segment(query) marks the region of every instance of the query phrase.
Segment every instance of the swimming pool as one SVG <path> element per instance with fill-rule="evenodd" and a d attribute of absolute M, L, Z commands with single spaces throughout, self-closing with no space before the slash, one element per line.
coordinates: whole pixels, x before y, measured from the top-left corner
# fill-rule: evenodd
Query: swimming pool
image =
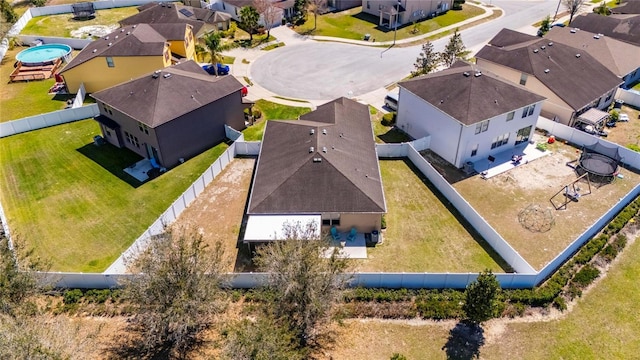
<path fill-rule="evenodd" d="M 33 47 L 24 50 L 17 54 L 16 59 L 26 66 L 34 66 L 50 64 L 60 58 L 68 55 L 72 50 L 70 46 L 63 44 L 47 44 Z"/>

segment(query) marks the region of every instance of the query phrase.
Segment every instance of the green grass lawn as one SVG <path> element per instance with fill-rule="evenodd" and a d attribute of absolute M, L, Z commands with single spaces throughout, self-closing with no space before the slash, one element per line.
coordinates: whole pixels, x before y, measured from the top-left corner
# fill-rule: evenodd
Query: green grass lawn
<path fill-rule="evenodd" d="M 293 120 L 298 118 L 298 117 L 311 111 L 311 109 L 307 107 L 296 107 L 279 104 L 262 99 L 257 101 L 254 107 L 260 110 L 263 114 L 261 119 L 253 125 L 248 127 L 243 131 L 245 140 L 248 141 L 257 141 L 261 140 L 266 122 L 270 120 Z"/>
<path fill-rule="evenodd" d="M 91 138 L 100 133 L 98 125 L 93 119 L 52 127 L 0 139 L 0 199 L 7 215 L 10 228 L 18 241 L 35 250 L 35 254 L 52 262 L 52 270 L 64 271 L 102 272 L 228 147 L 224 144 L 218 145 L 155 179 L 141 185 L 121 170 L 139 159 L 138 155 L 107 145 L 96 149 Z"/>
<path fill-rule="evenodd" d="M 443 204 L 440 197 L 430 183 L 425 183 L 416 173 L 408 162 L 401 160 L 381 160 L 380 165 L 388 212 L 386 216 L 387 229 L 384 233 L 384 244 L 368 249 L 368 259 L 357 261 L 359 271 L 438 272 L 465 272 L 480 271 L 488 268 L 496 272 L 503 272 L 507 265 L 496 255 L 497 263 L 487 251 L 490 247 L 476 234 L 470 231 L 460 223 L 459 217 Z"/>
<path fill-rule="evenodd" d="M 378 17 L 368 14 L 363 13 L 361 7 L 360 7 L 336 13 L 329 13 L 317 17 L 317 27 L 314 31 L 314 18 L 313 14 L 309 14 L 307 20 L 303 25 L 295 27 L 295 31 L 301 34 L 310 34 L 324 36 L 328 36 L 351 39 L 362 40 L 365 34 L 370 34 L 372 39 L 376 41 L 391 41 L 394 37 L 394 31 L 385 29 L 385 31 L 379 30 L 378 23 Z M 427 20 L 423 20 L 415 25 L 411 24 L 398 28 L 396 36 L 397 39 L 403 39 L 418 36 L 462 21 L 480 15 L 485 11 L 478 7 L 466 4 L 461 11 L 450 10 L 446 14 Z"/>
<path fill-rule="evenodd" d="M 116 8 L 100 10 L 96 10 L 96 18 L 89 20 L 74 20 L 71 13 L 36 17 L 30 20 L 27 25 L 20 34 L 65 37 L 71 37 L 71 31 L 85 26 L 106 25 L 117 25 L 118 21 L 138 13 L 136 7 L 124 7 L 122 8 Z"/>

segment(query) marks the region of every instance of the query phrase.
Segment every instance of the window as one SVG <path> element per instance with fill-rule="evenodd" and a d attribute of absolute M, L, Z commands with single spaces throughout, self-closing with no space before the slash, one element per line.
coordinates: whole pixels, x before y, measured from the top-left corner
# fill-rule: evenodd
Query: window
<path fill-rule="evenodd" d="M 535 103 L 533 106 L 532 104 L 529 108 L 528 116 L 531 116 L 533 114 L 535 107 Z"/>
<path fill-rule="evenodd" d="M 370 9 L 370 1 L 367 1 L 366 4 L 366 8 L 369 9 Z"/>
<path fill-rule="evenodd" d="M 108 130 L 105 131 L 107 136 L 110 137 L 111 137 L 111 132 Z"/>
<path fill-rule="evenodd" d="M 126 141 L 131 144 L 134 145 L 139 148 L 140 146 L 138 138 L 135 136 L 134 136 L 126 131 L 125 132 Z"/>
<path fill-rule="evenodd" d="M 521 76 L 520 81 L 520 85 L 526 85 L 527 80 L 528 76 L 526 74 L 522 73 Z"/>
<path fill-rule="evenodd" d="M 605 100 L 605 103 L 609 101 L 611 98 L 613 94 L 613 92 L 612 92 L 608 94 Z"/>
<path fill-rule="evenodd" d="M 148 135 L 149 133 L 148 126 L 145 124 L 139 122 L 138 125 L 139 125 L 139 129 L 142 133 L 143 132 Z"/>
<path fill-rule="evenodd" d="M 479 144 L 475 144 L 472 148 L 471 155 L 472 157 L 476 155 L 477 155 L 478 150 L 479 146 Z"/>
<path fill-rule="evenodd" d="M 106 60 L 108 67 L 115 67 L 114 62 L 112 57 L 106 57 Z"/>
<path fill-rule="evenodd" d="M 489 120 L 485 120 L 477 124 L 476 127 L 475 134 L 479 134 L 479 133 L 487 131 L 489 124 Z"/>
<path fill-rule="evenodd" d="M 528 141 L 532 126 L 528 126 L 517 131 L 515 145 L 517 145 Z"/>
<path fill-rule="evenodd" d="M 520 117 L 524 118 L 526 117 L 528 113 L 529 108 L 528 106 L 524 108 L 522 114 L 522 116 Z"/>
<path fill-rule="evenodd" d="M 513 120 L 515 112 L 513 111 L 509 113 L 508 113 L 507 117 L 507 121 L 509 121 Z"/>
<path fill-rule="evenodd" d="M 506 133 L 497 137 L 493 138 L 491 148 L 492 149 L 499 147 L 508 143 L 509 139 L 509 133 Z"/>
<path fill-rule="evenodd" d="M 323 214 L 322 217 L 322 225 L 327 226 L 340 226 L 340 214 L 334 213 L 331 213 L 327 214 Z"/>
<path fill-rule="evenodd" d="M 113 113 L 110 107 L 105 104 L 103 104 L 103 108 L 106 114 L 107 112 L 109 115 L 113 115 Z"/>

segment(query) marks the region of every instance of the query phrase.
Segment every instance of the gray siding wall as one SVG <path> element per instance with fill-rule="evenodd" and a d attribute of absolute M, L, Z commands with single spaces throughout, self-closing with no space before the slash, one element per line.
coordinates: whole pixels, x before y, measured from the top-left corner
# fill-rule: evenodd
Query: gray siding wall
<path fill-rule="evenodd" d="M 159 141 L 157 148 L 162 165 L 169 168 L 178 165 L 180 158 L 188 159 L 216 145 L 225 139 L 225 124 L 237 130 L 244 130 L 244 119 L 242 99 L 239 91 L 225 97 L 156 128 L 157 137 Z"/>

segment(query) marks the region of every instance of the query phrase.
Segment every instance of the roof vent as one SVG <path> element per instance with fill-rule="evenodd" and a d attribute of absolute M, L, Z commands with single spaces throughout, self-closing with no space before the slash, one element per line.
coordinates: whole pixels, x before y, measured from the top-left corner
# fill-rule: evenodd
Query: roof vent
<path fill-rule="evenodd" d="M 549 73 L 550 69 L 546 69 L 545 68 L 544 73 Z"/>
<path fill-rule="evenodd" d="M 109 38 L 109 36 L 107 36 L 103 39 L 108 40 Z"/>
<path fill-rule="evenodd" d="M 167 79 L 165 78 L 170 78 L 171 77 L 171 73 L 167 73 L 163 75 L 164 78 Z"/>
<path fill-rule="evenodd" d="M 549 46 L 553 46 L 554 43 L 553 42 L 549 42 L 548 45 Z"/>
<path fill-rule="evenodd" d="M 546 49 L 546 47 L 547 46 L 543 45 L 541 47 L 542 50 Z"/>
<path fill-rule="evenodd" d="M 581 54 L 579 53 L 575 55 L 576 58 L 580 58 Z"/>
<path fill-rule="evenodd" d="M 534 53 L 538 53 L 539 51 L 537 48 L 533 50 Z"/>
<path fill-rule="evenodd" d="M 132 28 L 136 28 L 137 25 L 133 25 Z"/>
<path fill-rule="evenodd" d="M 497 99 L 494 99 L 494 102 L 497 106 L 498 102 Z"/>
<path fill-rule="evenodd" d="M 314 159 L 313 157 L 313 162 L 316 163 L 320 163 L 322 162 L 322 158 L 320 157 L 315 157 Z"/>
<path fill-rule="evenodd" d="M 593 38 L 596 39 L 600 39 L 600 35 L 598 34 L 596 35 L 594 35 Z"/>
<path fill-rule="evenodd" d="M 440 104 L 444 103 L 444 101 L 442 98 L 440 101 Z"/>
<path fill-rule="evenodd" d="M 124 29 L 121 29 L 121 32 L 124 32 Z"/>
<path fill-rule="evenodd" d="M 570 33 L 576 33 L 578 29 L 576 28 L 574 28 L 570 30 Z"/>
<path fill-rule="evenodd" d="M 96 53 L 97 51 L 97 49 L 93 49 L 93 53 Z"/>
<path fill-rule="evenodd" d="M 152 78 L 156 79 L 157 78 L 159 77 L 160 71 L 156 71 L 152 74 Z"/>
<path fill-rule="evenodd" d="M 310 129 L 310 135 L 316 134 L 315 133 L 315 129 L 311 128 L 313 129 Z"/>
<path fill-rule="evenodd" d="M 327 130 L 325 129 L 323 129 L 322 132 L 323 135 L 327 135 Z"/>
<path fill-rule="evenodd" d="M 327 148 L 326 147 L 322 147 L 322 151 L 323 153 L 327 153 Z"/>
<path fill-rule="evenodd" d="M 605 35 L 601 33 L 596 34 L 600 37 L 603 37 Z"/>
<path fill-rule="evenodd" d="M 470 75 L 471 74 L 467 71 L 463 72 L 463 74 L 465 77 L 469 77 Z"/>
<path fill-rule="evenodd" d="M 132 91 L 130 91 L 130 95 L 133 95 L 135 93 Z"/>
<path fill-rule="evenodd" d="M 309 148 L 309 153 L 311 153 L 315 152 L 315 148 L 313 146 Z"/>
<path fill-rule="evenodd" d="M 482 75 L 481 71 L 476 71 L 474 75 L 476 77 L 480 77 Z"/>
<path fill-rule="evenodd" d="M 111 41 L 108 45 L 109 46 L 113 45 L 112 44 Z"/>
<path fill-rule="evenodd" d="M 129 30 L 126 34 L 126 35 L 130 35 L 131 33 Z"/>
<path fill-rule="evenodd" d="M 115 38 L 116 40 L 118 37 L 118 35 L 116 35 Z"/>

